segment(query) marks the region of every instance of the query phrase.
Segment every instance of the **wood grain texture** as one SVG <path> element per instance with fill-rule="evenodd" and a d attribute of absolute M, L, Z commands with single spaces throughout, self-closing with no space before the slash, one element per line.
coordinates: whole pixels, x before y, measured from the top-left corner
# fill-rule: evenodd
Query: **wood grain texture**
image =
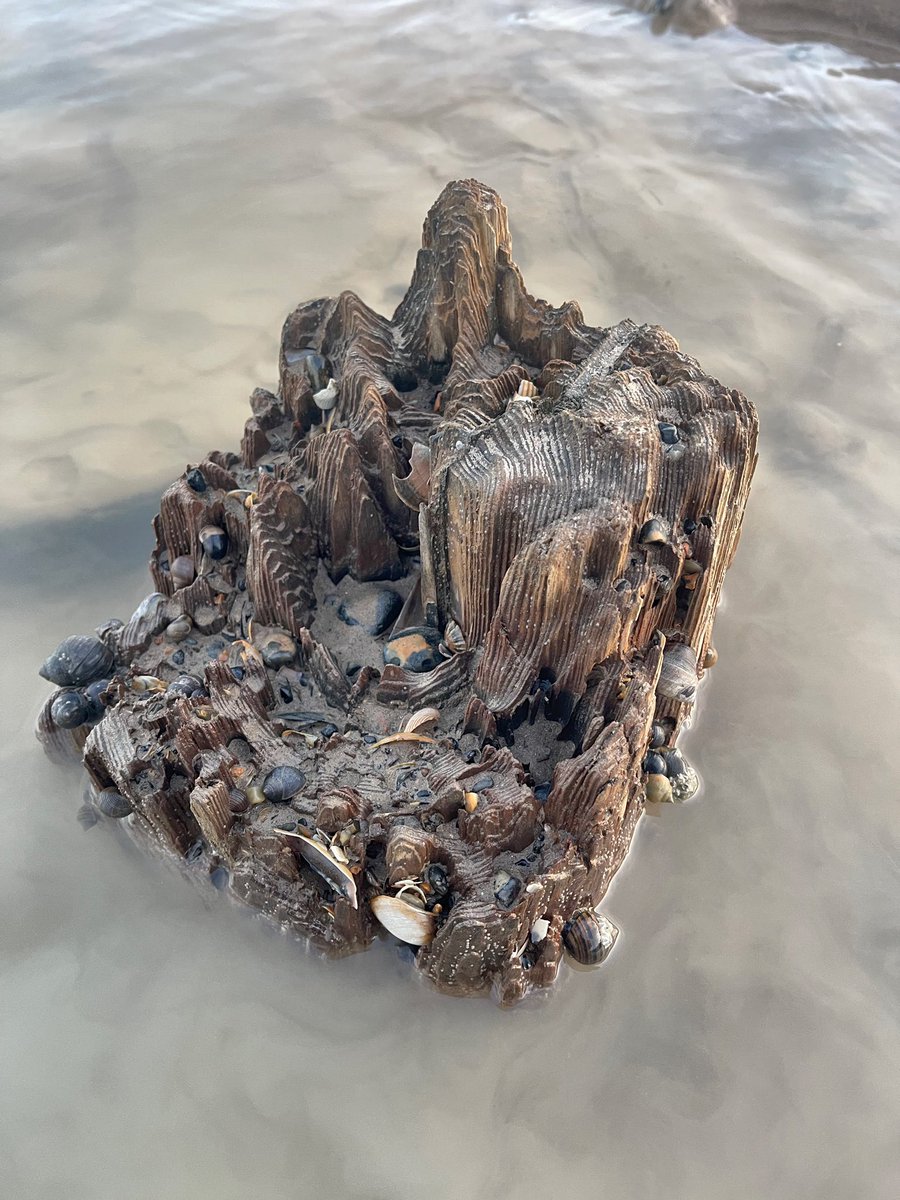
<path fill-rule="evenodd" d="M 706 375 L 663 329 L 626 320 L 606 329 L 588 326 L 576 302 L 554 306 L 529 294 L 513 261 L 505 207 L 491 188 L 469 179 L 449 184 L 427 216 L 410 289 L 392 317 L 380 316 L 351 293 L 301 304 L 283 325 L 278 392 L 254 391 L 239 454 L 213 451 L 201 465 L 206 487 L 187 474 L 165 491 L 150 568 L 156 590 L 126 624 L 109 623 L 98 631 L 117 657 L 112 704 L 91 730 L 55 731 L 46 704 L 39 735 L 51 752 L 81 748 L 94 787 L 119 790 L 134 812 L 119 823 L 145 844 L 164 849 L 238 899 L 335 956 L 364 948 L 380 931 L 370 901 L 385 894 L 426 908 L 430 934 L 415 954 L 415 966 L 441 990 L 460 995 L 489 989 L 505 1005 L 555 981 L 562 960 L 567 920 L 598 905 L 625 855 L 645 803 L 644 765 L 651 737 L 670 751 L 695 703 L 726 570 L 734 558 L 756 458 L 757 417 L 747 398 Z M 421 643 L 431 658 L 385 666 L 383 652 L 397 620 L 376 621 L 374 634 L 346 613 L 356 605 L 373 614 L 390 601 L 408 647 Z M 411 711 L 436 705 L 438 726 L 412 738 L 402 732 Z M 227 554 L 212 561 L 199 540 L 206 524 L 227 531 Z M 181 555 L 193 559 L 197 578 L 176 588 L 169 567 Z M 271 784 L 276 768 L 291 768 L 292 794 L 279 800 Z M 326 871 L 294 835 L 317 838 Z M 335 380 L 335 403 L 315 394 L 324 378 Z"/>

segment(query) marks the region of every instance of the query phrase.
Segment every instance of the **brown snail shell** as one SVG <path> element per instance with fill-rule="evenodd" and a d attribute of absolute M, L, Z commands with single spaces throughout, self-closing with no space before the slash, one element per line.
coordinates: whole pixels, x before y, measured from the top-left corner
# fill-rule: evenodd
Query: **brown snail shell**
<path fill-rule="evenodd" d="M 696 653 L 688 644 L 677 643 L 669 646 L 665 649 L 657 687 L 658 694 L 669 699 L 693 704 L 698 683 L 697 660 Z"/>
<path fill-rule="evenodd" d="M 595 966 L 603 962 L 612 950 L 619 933 L 618 929 L 609 919 L 590 910 L 585 910 L 576 914 L 563 928 L 563 943 L 567 951 L 574 960 L 583 966 Z"/>
<path fill-rule="evenodd" d="M 385 895 L 379 895 L 372 898 L 371 903 L 372 912 L 381 925 L 401 941 L 411 945 L 427 945 L 434 939 L 435 919 L 432 913 L 415 907 L 401 898 Z"/>
<path fill-rule="evenodd" d="M 703 662 L 703 669 L 709 669 L 713 667 L 717 664 L 719 655 L 715 646 L 710 643 L 706 651 Z"/>
<path fill-rule="evenodd" d="M 182 555 L 174 559 L 170 566 L 170 574 L 175 590 L 191 585 L 196 575 L 194 561 L 190 556 Z"/>

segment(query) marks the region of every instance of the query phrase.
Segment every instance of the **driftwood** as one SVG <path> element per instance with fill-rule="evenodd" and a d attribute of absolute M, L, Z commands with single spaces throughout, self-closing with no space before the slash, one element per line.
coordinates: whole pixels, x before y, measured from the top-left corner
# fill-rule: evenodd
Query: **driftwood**
<path fill-rule="evenodd" d="M 335 955 L 366 947 L 383 925 L 416 947 L 417 968 L 443 991 L 466 994 L 489 988 L 506 1004 L 555 980 L 564 946 L 581 962 L 603 959 L 616 932 L 594 912 L 626 852 L 646 800 L 689 796 L 697 781 L 673 747 L 713 652 L 710 635 L 724 576 L 735 550 L 756 457 L 757 418 L 747 398 L 706 375 L 663 329 L 624 322 L 607 329 L 589 327 L 575 302 L 556 308 L 529 295 L 513 261 L 505 208 L 492 190 L 472 180 L 449 184 L 429 213 L 410 289 L 390 321 L 350 293 L 298 306 L 283 326 L 279 393 L 254 392 L 240 455 L 213 453 L 172 485 L 162 498 L 150 568 L 157 588 L 128 623 L 108 622 L 97 633 L 116 661 L 93 700 L 108 706 L 71 730 L 55 728 L 49 700 L 38 730 L 49 751 L 82 747 L 94 795 L 81 817 L 121 819 L 133 836 L 177 856 L 222 888 Z M 79 688 L 54 659 L 47 670 L 69 693 Z"/>

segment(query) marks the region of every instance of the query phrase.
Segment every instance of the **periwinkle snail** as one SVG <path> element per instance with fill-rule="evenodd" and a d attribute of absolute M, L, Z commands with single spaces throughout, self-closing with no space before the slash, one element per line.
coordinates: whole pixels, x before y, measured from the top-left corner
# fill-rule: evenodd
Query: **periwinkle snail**
<path fill-rule="evenodd" d="M 175 558 L 170 567 L 170 575 L 176 590 L 187 586 L 194 581 L 196 573 L 193 558 L 183 555 Z"/>
<path fill-rule="evenodd" d="M 75 728 L 83 724 L 90 716 L 90 707 L 82 693 L 74 690 L 67 690 L 58 692 L 51 704 L 50 714 L 54 724 L 60 728 L 69 729 Z"/>
<path fill-rule="evenodd" d="M 80 687 L 111 673 L 115 665 L 114 656 L 107 646 L 96 637 L 88 635 L 74 635 L 65 639 L 45 661 L 39 672 L 42 677 L 62 687 Z"/>
<path fill-rule="evenodd" d="M 618 929 L 609 919 L 590 910 L 585 910 L 578 913 L 564 925 L 562 937 L 565 948 L 571 957 L 578 963 L 585 966 L 597 966 L 607 958 L 613 947 L 618 936 Z"/>
<path fill-rule="evenodd" d="M 228 540 L 226 532 L 218 526 L 212 525 L 206 525 L 199 532 L 199 541 L 204 552 L 213 560 L 220 560 L 225 557 L 228 549 Z"/>
<path fill-rule="evenodd" d="M 285 802 L 292 798 L 299 792 L 306 782 L 305 774 L 293 767 L 285 765 L 274 768 L 266 778 L 262 786 L 262 791 L 266 799 L 272 802 Z"/>

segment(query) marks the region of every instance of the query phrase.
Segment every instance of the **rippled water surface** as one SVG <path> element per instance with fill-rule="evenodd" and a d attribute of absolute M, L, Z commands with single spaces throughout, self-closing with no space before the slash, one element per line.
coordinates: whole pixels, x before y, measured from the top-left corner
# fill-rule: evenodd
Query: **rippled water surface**
<path fill-rule="evenodd" d="M 5 41 L 0 60 L 2 370 L 3 834 L 0 850 L 0 1194 L 13 1200 L 211 1200 L 303 1196 L 366 1200 L 602 1196 L 625 1200 L 880 1200 L 896 1196 L 899 1173 L 897 635 L 900 408 L 897 379 L 900 85 L 827 43 L 768 44 L 731 28 L 704 39 L 652 35 L 647 17 L 584 0 L 294 3 L 0 2 Z M 279 324 L 294 302 L 348 287 L 389 312 L 408 281 L 424 215 L 446 179 L 472 174 L 498 188 L 510 209 L 516 255 L 531 290 L 557 303 L 576 297 L 596 324 L 627 316 L 665 324 L 709 370 L 756 399 L 762 423 L 761 460 L 716 639 L 721 654 L 687 745 L 706 782 L 699 800 L 645 819 L 605 907 L 624 932 L 604 969 L 565 977 L 549 1000 L 508 1012 L 417 988 L 387 948 L 326 965 L 118 845 L 106 827 L 84 833 L 74 820 L 80 783 L 42 760 L 30 727 L 47 689 L 34 667 L 63 635 L 127 613 L 148 589 L 149 524 L 162 486 L 209 448 L 237 445 L 250 389 L 274 383 Z"/>

